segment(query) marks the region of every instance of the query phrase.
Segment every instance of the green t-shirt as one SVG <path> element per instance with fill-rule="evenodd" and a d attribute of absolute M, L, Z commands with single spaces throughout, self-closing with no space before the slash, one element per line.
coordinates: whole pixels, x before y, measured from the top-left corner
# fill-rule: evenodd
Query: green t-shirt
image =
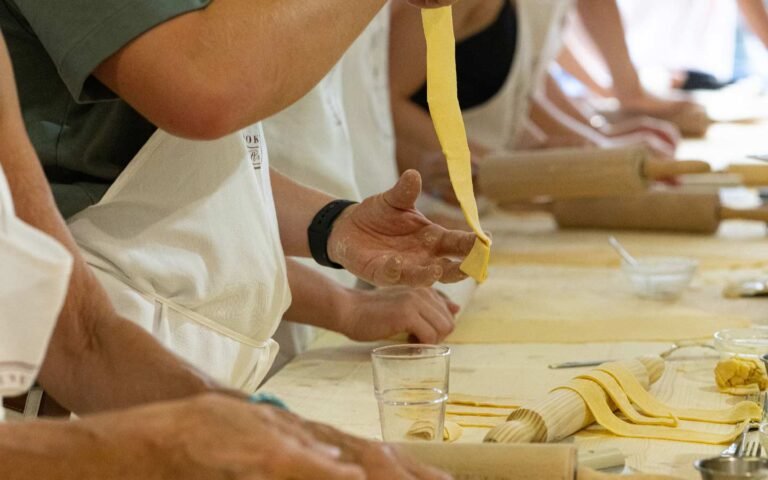
<path fill-rule="evenodd" d="M 0 29 L 5 37 L 14 67 L 24 119 L 31 139 L 38 153 L 62 214 L 67 217 L 97 202 L 115 179 L 154 132 L 155 127 L 91 75 L 97 66 L 140 34 L 180 14 L 205 7 L 209 0 L 0 0 Z"/>

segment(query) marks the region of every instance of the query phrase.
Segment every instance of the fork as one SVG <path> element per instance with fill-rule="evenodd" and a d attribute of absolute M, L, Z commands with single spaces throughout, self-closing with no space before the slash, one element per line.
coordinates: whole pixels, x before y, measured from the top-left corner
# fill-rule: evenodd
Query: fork
<path fill-rule="evenodd" d="M 740 439 L 740 443 L 735 456 L 740 457 L 760 457 L 762 452 L 762 447 L 759 441 L 752 440 L 747 442 L 748 432 L 752 430 L 755 422 L 751 422 L 749 427 L 746 428 Z M 759 394 L 749 395 L 748 400 L 757 402 L 761 407 L 762 412 L 761 417 L 761 421 L 757 424 L 758 428 L 760 424 L 766 421 L 766 418 L 768 410 L 768 392 L 762 392 Z"/>
<path fill-rule="evenodd" d="M 755 402 L 762 406 L 761 422 L 750 422 L 738 439 L 733 442 L 730 446 L 720 454 L 724 457 L 741 457 L 745 456 L 748 450 L 756 450 L 759 452 L 755 456 L 759 456 L 762 449 L 759 443 L 757 442 L 747 442 L 749 432 L 759 429 L 760 425 L 768 420 L 768 392 L 763 392 L 760 394 L 751 394 L 746 397 L 746 400 Z M 756 447 L 752 444 L 757 443 Z"/>
<path fill-rule="evenodd" d="M 762 449 L 761 444 L 757 441 L 749 441 L 744 449 L 740 452 L 741 454 L 736 456 L 743 457 L 760 457 L 762 453 Z"/>

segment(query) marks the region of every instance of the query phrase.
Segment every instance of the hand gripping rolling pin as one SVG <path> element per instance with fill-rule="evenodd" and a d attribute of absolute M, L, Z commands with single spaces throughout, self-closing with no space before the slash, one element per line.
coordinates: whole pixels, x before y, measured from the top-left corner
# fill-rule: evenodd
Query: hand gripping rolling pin
<path fill-rule="evenodd" d="M 651 181 L 673 177 L 678 175 L 711 172 L 710 165 L 702 161 L 671 161 L 655 159 L 649 150 L 643 147 L 628 147 L 609 149 L 554 149 L 489 155 L 481 160 L 478 177 L 479 186 L 483 194 L 501 204 L 518 202 L 543 197 L 555 199 L 590 198 L 623 195 L 645 192 Z"/>
<path fill-rule="evenodd" d="M 558 201 L 552 205 L 552 211 L 560 228 L 576 228 L 646 230 L 712 234 L 716 232 L 722 220 L 731 219 L 751 220 L 768 222 L 768 207 L 744 210 L 727 208 L 721 205 L 718 194 L 702 194 L 667 192 L 651 192 L 642 194 L 620 197 Z"/>

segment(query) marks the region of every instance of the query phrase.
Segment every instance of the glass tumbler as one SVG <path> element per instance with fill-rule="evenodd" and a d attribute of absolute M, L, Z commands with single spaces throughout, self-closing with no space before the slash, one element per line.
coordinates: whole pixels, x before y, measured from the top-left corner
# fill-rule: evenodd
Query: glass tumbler
<path fill-rule="evenodd" d="M 415 441 L 442 441 L 446 406 L 449 390 L 450 348 L 445 346 L 408 344 L 382 347 L 373 350 L 372 355 L 375 394 L 377 398 L 383 439 L 388 442 Z"/>

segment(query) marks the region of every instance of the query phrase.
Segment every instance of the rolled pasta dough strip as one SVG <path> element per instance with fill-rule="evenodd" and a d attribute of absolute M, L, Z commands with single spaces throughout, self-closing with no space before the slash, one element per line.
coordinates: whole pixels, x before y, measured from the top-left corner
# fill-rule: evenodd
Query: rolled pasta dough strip
<path fill-rule="evenodd" d="M 678 422 L 674 416 L 670 415 L 666 417 L 651 417 L 643 415 L 636 410 L 631 404 L 630 400 L 615 379 L 607 373 L 602 371 L 591 371 L 583 375 L 576 377 L 593 381 L 602 387 L 621 412 L 634 424 L 666 426 L 671 427 L 677 426 Z"/>
<path fill-rule="evenodd" d="M 422 9 L 422 18 L 427 47 L 427 96 L 433 123 L 447 162 L 450 179 L 455 193 L 468 224 L 478 236 L 472 250 L 461 265 L 462 271 L 481 283 L 487 278 L 487 272 L 490 255 L 491 240 L 481 228 L 478 210 L 474 194 L 470 152 L 458 98 L 452 6 L 434 9 Z"/>
<path fill-rule="evenodd" d="M 488 397 L 457 393 L 450 393 L 448 400 L 448 405 L 459 405 L 477 407 L 500 408 L 516 409 L 520 407 L 520 404 L 503 398 L 495 397 Z"/>
<path fill-rule="evenodd" d="M 435 438 L 435 427 L 433 423 L 428 421 L 416 421 L 411 427 L 406 434 L 407 437 L 414 440 L 433 441 Z M 458 423 L 447 421 L 444 422 L 443 437 L 443 441 L 450 443 L 454 442 L 462 436 L 463 432 L 463 428 Z"/>
<path fill-rule="evenodd" d="M 606 394 L 602 388 L 594 381 L 583 379 L 574 379 L 565 386 L 559 388 L 576 392 L 583 400 L 599 424 L 615 435 L 626 437 L 691 442 L 717 445 L 731 442 L 737 438 L 749 424 L 747 420 L 727 434 L 719 434 L 669 427 L 630 424 L 619 419 L 610 408 Z"/>
<path fill-rule="evenodd" d="M 728 409 L 715 410 L 699 409 L 684 409 L 667 406 L 649 393 L 624 366 L 617 362 L 600 365 L 598 370 L 608 373 L 615 379 L 632 402 L 646 415 L 658 417 L 667 417 L 671 415 L 680 419 L 693 421 L 726 424 L 734 424 L 748 420 L 760 421 L 761 409 L 757 403 L 749 401 L 743 401 Z"/>
<path fill-rule="evenodd" d="M 451 416 L 476 417 L 482 417 L 491 418 L 495 417 L 500 418 L 507 418 L 509 415 L 509 411 L 501 411 L 497 412 L 489 411 L 480 411 L 476 410 L 456 409 L 450 408 L 446 411 L 446 415 Z"/>

